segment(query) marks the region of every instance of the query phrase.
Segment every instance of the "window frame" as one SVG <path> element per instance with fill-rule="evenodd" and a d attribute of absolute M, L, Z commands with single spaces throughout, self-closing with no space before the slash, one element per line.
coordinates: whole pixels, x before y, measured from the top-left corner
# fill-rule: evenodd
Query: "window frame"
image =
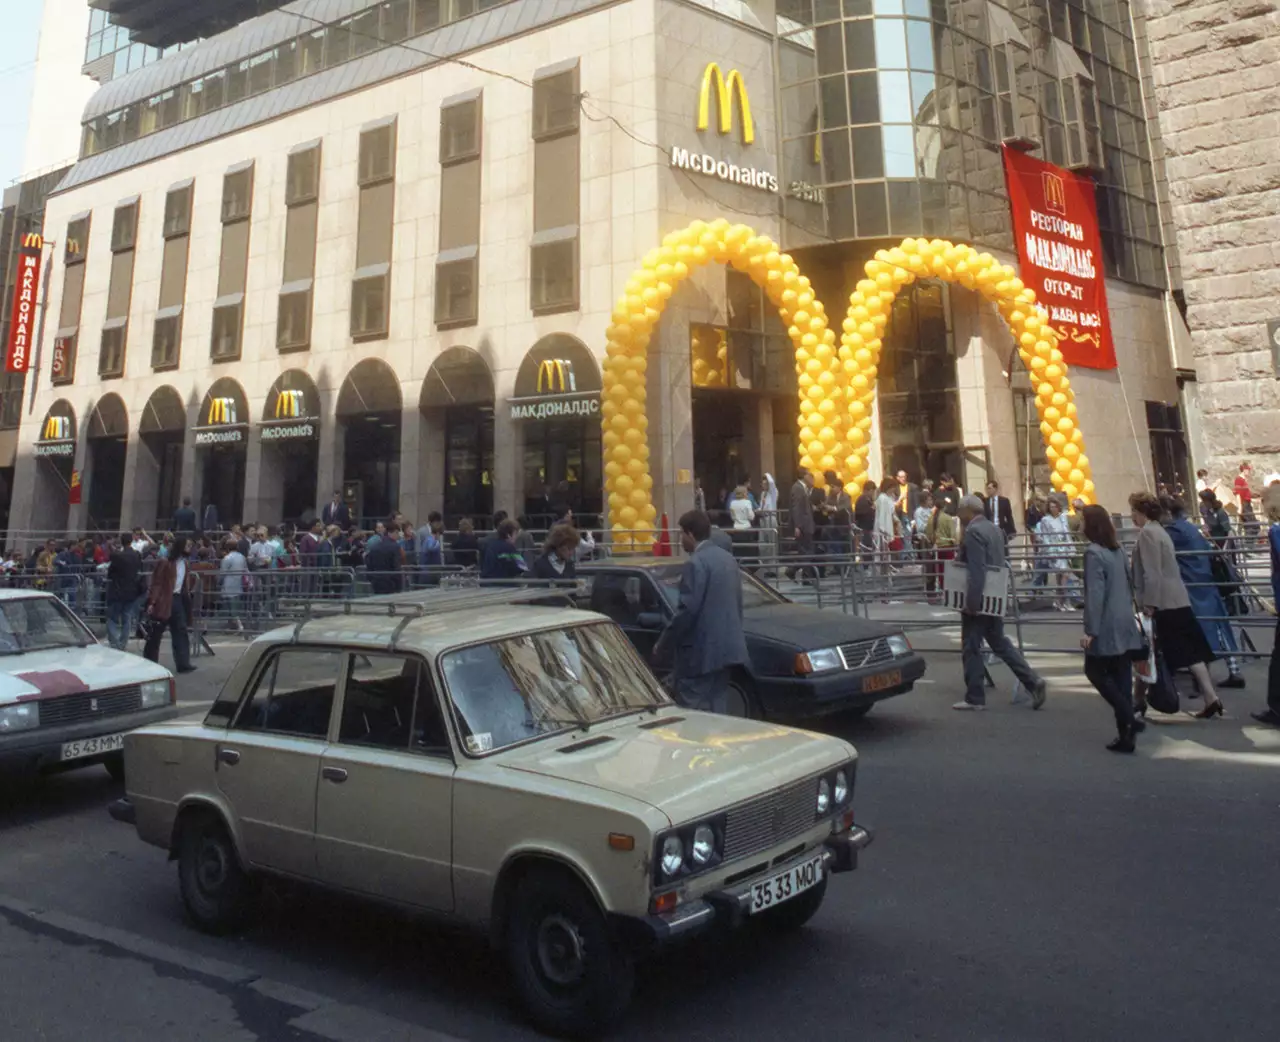
<path fill-rule="evenodd" d="M 564 227 L 533 235 L 530 247 L 530 307 L 534 316 L 580 310 L 581 284 L 580 229 L 578 225 Z M 567 246 L 571 249 L 571 291 L 567 298 L 552 301 L 546 300 L 539 301 L 536 296 L 539 283 L 534 257 L 541 251 Z"/>
<path fill-rule="evenodd" d="M 206 725 L 225 730 L 229 733 L 258 734 L 328 744 L 335 729 L 336 715 L 340 710 L 345 679 L 344 663 L 353 654 L 353 649 L 337 645 L 321 644 L 288 643 L 275 645 L 264 652 L 229 715 L 224 715 L 225 723 L 209 723 L 224 701 L 216 700 L 206 717 Z M 238 726 L 240 719 L 252 703 L 257 690 L 266 674 L 283 655 L 292 652 L 307 655 L 319 652 L 336 653 L 339 657 L 329 718 L 324 735 L 317 736 L 295 732 L 257 728 L 242 728 Z"/>
<path fill-rule="evenodd" d="M 443 100 L 440 107 L 439 134 L 439 160 L 441 167 L 482 159 L 483 143 L 483 94 L 481 88 Z M 447 136 L 445 130 L 446 113 L 468 106 L 474 106 L 474 147 L 466 152 L 446 152 Z"/>
<path fill-rule="evenodd" d="M 479 296 L 479 249 L 477 245 L 438 253 L 435 269 L 433 313 L 436 329 L 446 329 L 459 328 L 478 324 Z M 471 268 L 473 287 L 472 295 L 474 304 L 470 314 L 464 317 L 442 315 L 441 304 L 443 297 L 441 290 L 442 270 L 458 266 L 466 263 Z"/>
<path fill-rule="evenodd" d="M 389 334 L 390 318 L 390 262 L 381 262 L 355 272 L 352 279 L 351 301 L 349 330 L 352 341 L 358 343 L 387 338 Z M 356 323 L 357 313 L 357 296 L 363 287 L 375 283 L 381 283 L 383 290 L 383 321 L 379 329 L 365 328 L 357 329 Z"/>
<path fill-rule="evenodd" d="M 129 320 L 126 316 L 108 319 L 104 322 L 101 333 L 98 366 L 98 375 L 100 379 L 122 379 L 124 375 Z M 109 334 L 118 334 L 118 356 L 115 367 L 106 366 L 107 338 Z"/>
<path fill-rule="evenodd" d="M 348 649 L 345 655 L 345 663 L 341 673 L 341 698 L 336 702 L 331 723 L 332 745 L 345 749 L 367 750 L 393 754 L 404 754 L 442 761 L 457 765 L 454 731 L 451 725 L 452 713 L 442 700 L 441 682 L 430 660 L 420 652 L 395 648 L 385 649 Z M 342 740 L 341 732 L 352 669 L 358 657 L 392 657 L 415 662 L 419 665 L 418 682 L 410 724 L 409 742 L 404 749 Z M 424 681 L 430 686 L 429 697 L 434 698 L 445 735 L 445 747 L 416 748 L 413 744 L 413 726 L 417 719 Z"/>
<path fill-rule="evenodd" d="M 211 309 L 211 323 L 210 360 L 214 363 L 237 362 L 241 358 L 243 347 L 243 333 L 245 292 L 237 292 L 215 300 Z M 237 317 L 235 351 L 223 354 L 217 353 L 216 348 L 218 341 L 217 335 L 219 316 L 234 307 Z"/>
<path fill-rule="evenodd" d="M 155 318 L 151 356 L 151 369 L 156 372 L 176 370 L 180 365 L 184 307 L 180 305 L 158 310 Z M 162 323 L 173 323 L 173 358 L 165 360 L 157 359 L 157 351 Z"/>

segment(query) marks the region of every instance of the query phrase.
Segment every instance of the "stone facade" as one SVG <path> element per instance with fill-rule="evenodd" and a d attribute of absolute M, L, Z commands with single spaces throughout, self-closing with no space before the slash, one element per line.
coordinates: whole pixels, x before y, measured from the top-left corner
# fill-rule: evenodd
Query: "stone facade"
<path fill-rule="evenodd" d="M 1280 94 L 1280 0 L 1145 0 L 1144 7 L 1172 210 L 1198 379 L 1206 458 L 1199 462 L 1217 476 L 1234 474 L 1240 458 L 1250 457 L 1261 474 L 1280 466 L 1280 378 L 1267 337 L 1267 320 L 1280 317 Z"/>

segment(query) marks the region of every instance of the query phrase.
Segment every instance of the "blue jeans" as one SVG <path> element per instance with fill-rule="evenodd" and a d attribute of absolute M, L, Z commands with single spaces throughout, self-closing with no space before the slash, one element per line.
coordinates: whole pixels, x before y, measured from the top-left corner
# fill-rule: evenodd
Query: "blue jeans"
<path fill-rule="evenodd" d="M 139 615 L 139 601 L 135 599 L 126 601 L 108 600 L 106 606 L 106 621 L 108 641 L 112 648 L 122 651 L 127 650 L 128 643 L 136 631 Z"/>

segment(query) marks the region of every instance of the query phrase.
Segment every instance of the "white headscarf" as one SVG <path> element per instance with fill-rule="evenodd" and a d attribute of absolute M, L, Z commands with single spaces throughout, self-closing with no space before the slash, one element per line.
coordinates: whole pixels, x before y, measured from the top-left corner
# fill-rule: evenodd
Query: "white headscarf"
<path fill-rule="evenodd" d="M 772 513 L 776 512 L 778 503 L 778 491 L 776 483 L 772 475 L 766 472 L 764 475 L 765 487 L 762 495 L 760 509 L 766 512 Z"/>

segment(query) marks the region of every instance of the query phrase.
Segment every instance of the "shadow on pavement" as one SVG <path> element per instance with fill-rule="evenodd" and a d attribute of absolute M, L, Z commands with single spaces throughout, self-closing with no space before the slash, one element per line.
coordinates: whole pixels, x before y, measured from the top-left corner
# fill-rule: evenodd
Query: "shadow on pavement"
<path fill-rule="evenodd" d="M 90 765 L 78 769 L 44 775 L 19 773 L 0 773 L 0 832 L 56 818 L 74 815 L 95 807 L 103 807 L 123 793 L 123 786 L 113 781 L 102 765 Z"/>

